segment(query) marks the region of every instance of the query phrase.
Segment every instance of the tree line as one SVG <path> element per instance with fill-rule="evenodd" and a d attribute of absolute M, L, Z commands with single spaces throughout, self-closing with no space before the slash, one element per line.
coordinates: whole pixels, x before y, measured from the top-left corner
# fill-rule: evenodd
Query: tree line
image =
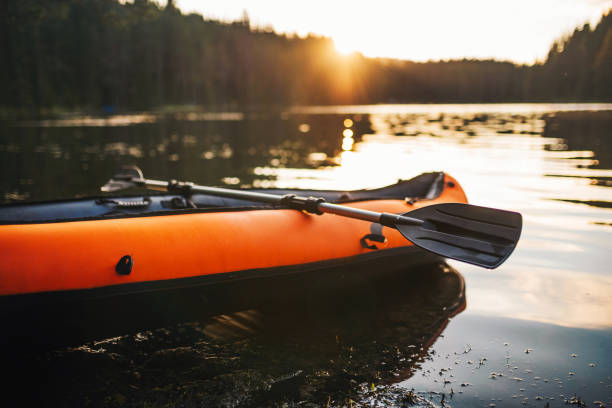
<path fill-rule="evenodd" d="M 221 108 L 248 109 L 252 107 L 321 104 L 453 102 L 598 101 L 612 101 L 612 13 L 608 12 L 593 30 L 588 24 L 552 45 L 545 62 L 529 66 L 493 60 L 457 60 L 421 63 L 393 59 L 367 58 L 359 54 L 344 56 L 337 53 L 331 39 L 312 35 L 305 38 L 277 34 L 270 30 L 251 28 L 247 17 L 231 23 L 206 19 L 198 14 L 184 14 L 170 1 L 163 7 L 149 0 L 136 0 L 127 3 L 116 0 L 57 0 L 45 2 L 33 0 L 4 0 L 0 6 L 0 80 L 4 87 L 0 95 L 0 108 L 5 112 L 37 115 L 55 109 L 107 111 L 147 109 L 160 106 L 193 104 Z"/>

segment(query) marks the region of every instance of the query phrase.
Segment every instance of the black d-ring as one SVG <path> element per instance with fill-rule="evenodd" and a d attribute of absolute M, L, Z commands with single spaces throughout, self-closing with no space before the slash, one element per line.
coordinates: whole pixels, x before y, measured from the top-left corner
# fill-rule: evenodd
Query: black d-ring
<path fill-rule="evenodd" d="M 132 255 L 126 255 L 121 258 L 120 259 L 116 265 L 115 269 L 118 274 L 123 275 L 129 275 L 131 272 L 133 265 L 133 260 L 131 256 Z"/>

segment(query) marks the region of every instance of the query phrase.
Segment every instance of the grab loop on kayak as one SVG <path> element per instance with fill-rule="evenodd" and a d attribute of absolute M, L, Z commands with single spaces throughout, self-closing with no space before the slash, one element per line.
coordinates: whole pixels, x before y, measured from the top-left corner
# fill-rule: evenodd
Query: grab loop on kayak
<path fill-rule="evenodd" d="M 372 223 L 370 227 L 370 233 L 365 235 L 360 239 L 360 243 L 363 248 L 375 250 L 380 249 L 377 245 L 372 243 L 368 243 L 368 241 L 373 242 L 384 244 L 381 247 L 385 247 L 387 243 L 387 238 L 383 234 L 383 230 L 382 232 L 383 226 L 379 223 Z"/>
<path fill-rule="evenodd" d="M 368 244 L 368 241 L 376 242 L 380 243 L 384 243 L 386 242 L 386 238 L 384 236 L 376 234 L 367 234 L 360 239 L 360 243 L 363 248 L 375 250 L 379 249 L 378 245 L 372 244 Z"/>
<path fill-rule="evenodd" d="M 285 194 L 280 200 L 281 205 L 284 205 L 290 208 L 308 212 L 313 214 L 322 215 L 323 213 L 319 208 L 319 204 L 326 201 L 325 199 L 320 197 L 301 197 L 294 194 Z"/>

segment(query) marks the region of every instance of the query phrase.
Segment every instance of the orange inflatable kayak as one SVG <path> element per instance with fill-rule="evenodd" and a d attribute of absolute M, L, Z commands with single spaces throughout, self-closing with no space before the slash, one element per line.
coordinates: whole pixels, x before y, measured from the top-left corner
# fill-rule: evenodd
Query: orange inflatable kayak
<path fill-rule="evenodd" d="M 280 206 L 198 194 L 182 197 L 179 193 L 126 197 L 103 197 L 53 202 L 0 205 L 0 307 L 4 342 L 39 336 L 60 330 L 80 341 L 171 322 L 177 317 L 192 318 L 201 312 L 220 312 L 229 302 L 240 308 L 252 299 L 285 292 L 288 282 L 298 291 L 305 283 L 333 277 L 341 280 L 361 272 L 381 275 L 390 270 L 408 269 L 439 261 L 438 257 L 415 247 L 396 230 L 374 223 L 327 214 L 315 215 Z M 444 173 L 429 173 L 379 189 L 351 191 L 264 190 L 274 194 L 318 195 L 329 202 L 372 211 L 402 213 L 427 205 L 450 202 L 467 203 L 466 196 L 456 180 Z M 112 326 L 110 330 L 97 334 L 91 327 Z"/>

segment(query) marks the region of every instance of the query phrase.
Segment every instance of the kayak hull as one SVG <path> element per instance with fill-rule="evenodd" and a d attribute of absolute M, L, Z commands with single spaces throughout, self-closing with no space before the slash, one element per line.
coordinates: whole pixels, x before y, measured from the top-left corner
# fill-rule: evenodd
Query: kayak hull
<path fill-rule="evenodd" d="M 41 343 L 64 343 L 64 334 L 51 342 L 48 333 L 62 331 L 75 343 L 136 330 L 158 327 L 178 321 L 247 307 L 273 296 L 291 296 L 292 292 L 312 285 L 315 279 L 329 286 L 363 275 L 382 275 L 386 272 L 413 269 L 440 261 L 439 257 L 418 249 L 393 229 L 376 224 L 333 215 L 315 215 L 284 208 L 257 206 L 203 208 L 138 214 L 131 213 L 107 216 L 0 225 L 0 296 L 1 318 L 8 330 L 2 341 L 12 343 L 38 337 Z M 467 202 L 464 191 L 452 177 L 441 174 L 435 183 L 442 184 L 435 197 L 417 198 L 377 196 L 367 200 L 347 201 L 344 205 L 380 212 L 403 213 L 422 206 L 447 202 Z"/>
<path fill-rule="evenodd" d="M 156 328 L 167 327 L 183 322 L 200 320 L 219 315 L 305 297 L 335 296 L 352 285 L 366 281 L 382 280 L 396 274 L 427 272 L 431 266 L 441 262 L 441 258 L 412 246 L 374 252 L 346 259 L 267 269 L 235 272 L 221 276 L 210 275 L 165 281 L 137 283 L 127 285 L 80 290 L 52 292 L 5 297 L 0 302 L 3 330 L 2 344 L 12 349 L 39 347 L 48 348 L 83 344 L 87 342 Z"/>

